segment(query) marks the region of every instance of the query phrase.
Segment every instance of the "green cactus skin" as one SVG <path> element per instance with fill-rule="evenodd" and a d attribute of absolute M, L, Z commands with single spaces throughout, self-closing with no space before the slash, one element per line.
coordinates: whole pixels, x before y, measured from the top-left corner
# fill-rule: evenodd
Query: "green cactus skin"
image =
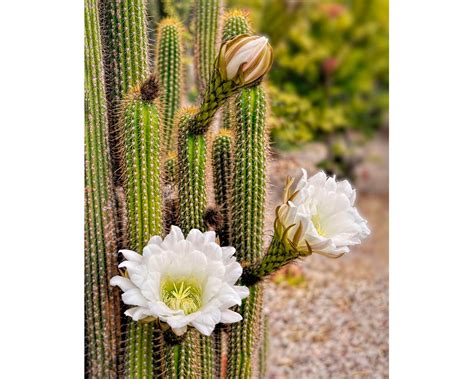
<path fill-rule="evenodd" d="M 195 55 L 195 64 L 197 76 L 197 83 L 200 93 L 204 93 L 213 73 L 213 67 L 216 56 L 217 49 L 219 26 L 219 14 L 221 10 L 221 0 L 195 0 L 196 29 L 195 36 L 195 45 L 194 49 Z"/>
<path fill-rule="evenodd" d="M 259 262 L 263 254 L 263 232 L 265 192 L 267 136 L 265 125 L 265 116 L 266 106 L 264 92 L 261 86 L 244 89 L 235 98 L 236 116 L 234 158 L 234 189 L 232 203 L 232 225 L 231 244 L 237 249 L 237 258 L 244 267 L 251 266 Z M 227 378 L 249 378 L 254 376 L 253 362 L 257 359 L 261 321 L 263 288 L 262 283 L 249 286 L 250 296 L 242 302 L 239 312 L 243 318 L 241 322 L 233 325 L 231 330 L 228 357 L 229 367 Z"/>
<path fill-rule="evenodd" d="M 240 322 L 232 325 L 229 337 L 228 364 L 226 374 L 226 378 L 238 378 L 245 379 L 254 377 L 254 370 L 258 373 L 258 367 L 254 367 L 258 353 L 260 340 L 263 294 L 263 288 L 261 283 L 253 286 L 249 287 L 250 292 L 249 297 L 243 300 L 241 306 L 238 311 L 244 319 Z"/>
<path fill-rule="evenodd" d="M 265 379 L 267 370 L 267 365 L 269 350 L 269 318 L 266 314 L 262 319 L 262 327 L 261 334 L 262 334 L 261 338 L 262 338 L 259 350 L 259 379 Z"/>
<path fill-rule="evenodd" d="M 247 15 L 241 10 L 235 9 L 236 10 L 231 10 L 225 13 L 223 17 L 224 22 L 223 31 L 223 40 L 224 42 L 233 38 L 238 35 L 243 34 L 251 34 L 251 28 L 249 20 Z"/>
<path fill-rule="evenodd" d="M 230 228 L 231 218 L 230 213 L 231 202 L 230 202 L 232 183 L 232 136 L 230 131 L 226 129 L 222 129 L 213 141 L 212 152 L 213 178 L 214 184 L 215 200 L 216 204 L 220 209 L 223 219 L 223 224 L 221 229 L 217 231 L 219 236 L 221 246 L 230 246 Z"/>
<path fill-rule="evenodd" d="M 205 181 L 206 159 L 206 141 L 205 136 L 201 134 L 195 135 L 189 132 L 189 125 L 198 110 L 192 106 L 183 110 L 178 117 L 178 214 L 178 224 L 186 236 L 193 227 L 204 231 L 204 225 L 203 216 L 206 206 L 206 186 Z"/>
<path fill-rule="evenodd" d="M 161 21 L 158 27 L 158 33 L 155 66 L 155 73 L 159 81 L 160 91 L 160 113 L 162 117 L 162 148 L 164 152 L 168 152 L 174 144 L 172 139 L 173 135 L 174 122 L 175 115 L 181 104 L 182 92 L 182 75 L 183 71 L 182 64 L 183 44 L 182 40 L 183 28 L 179 20 L 172 18 L 168 18 Z"/>
<path fill-rule="evenodd" d="M 169 186 L 175 187 L 177 180 L 177 154 L 174 152 L 169 152 L 167 155 L 165 162 L 165 176 L 164 180 L 166 185 L 171 185 Z"/>
<path fill-rule="evenodd" d="M 190 379 L 195 379 L 204 378 L 201 374 L 201 366 L 199 344 L 200 335 L 198 331 L 192 328 L 190 328 L 186 333 L 183 340 L 177 344 L 166 344 L 166 351 L 165 363 L 166 371 L 166 378 L 173 379 L 179 379 L 183 378 Z"/>
<path fill-rule="evenodd" d="M 102 62 L 101 37 L 99 27 L 98 5 L 96 0 L 85 0 L 85 7 L 85 161 L 85 310 L 86 332 L 86 374 L 92 377 L 114 377 L 118 371 L 118 352 L 120 344 L 120 295 L 118 290 L 109 286 L 110 278 L 117 274 L 116 240 L 117 236 L 114 196 L 109 151 L 104 74 Z"/>
<path fill-rule="evenodd" d="M 287 264 L 303 256 L 296 251 L 285 247 L 281 239 L 282 238 L 275 234 L 265 255 L 262 260 L 245 268 L 242 277 L 242 282 L 248 285 L 255 284 L 271 274 L 275 272 Z"/>
<path fill-rule="evenodd" d="M 121 164 L 121 174 L 123 178 L 128 220 L 128 248 L 140 252 L 152 236 L 162 234 L 162 220 L 160 178 L 159 127 L 160 123 L 158 107 L 155 103 L 158 89 L 156 78 L 149 78 L 141 87 L 139 91 L 133 91 L 127 96 L 121 116 L 120 125 L 123 156 Z M 155 324 L 142 324 L 129 320 L 127 338 L 126 371 L 126 377 L 142 377 L 151 378 L 153 373 L 153 367 L 157 366 L 156 359 L 160 352 L 153 351 L 152 347 L 155 330 Z"/>
<path fill-rule="evenodd" d="M 100 0 L 101 4 L 100 9 L 105 68 L 107 73 L 106 78 L 106 91 L 109 104 L 108 108 L 109 130 L 111 145 L 115 146 L 121 136 L 118 125 L 119 115 L 123 100 L 128 92 L 142 83 L 149 76 L 148 57 L 148 45 L 145 0 Z M 121 159 L 119 149 L 112 149 L 112 165 L 114 172 L 118 173 Z M 119 182 L 120 177 L 116 177 L 114 181 Z"/>
<path fill-rule="evenodd" d="M 234 183 L 232 213 L 232 246 L 236 247 L 238 259 L 246 265 L 251 265 L 259 261 L 263 253 L 263 227 L 265 195 L 267 136 L 265 125 L 265 112 L 266 106 L 264 92 L 261 86 L 241 90 L 240 94 L 236 96 L 236 111 L 237 123 L 235 133 L 234 162 Z"/>

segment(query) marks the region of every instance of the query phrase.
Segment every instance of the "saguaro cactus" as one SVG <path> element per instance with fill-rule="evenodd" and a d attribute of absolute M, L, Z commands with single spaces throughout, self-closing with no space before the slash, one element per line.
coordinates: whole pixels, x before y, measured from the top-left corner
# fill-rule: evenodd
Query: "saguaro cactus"
<path fill-rule="evenodd" d="M 87 373 L 93 377 L 110 377 L 118 373 L 118 358 L 120 339 L 120 308 L 118 291 L 109 287 L 107 283 L 117 271 L 116 253 L 117 249 L 117 240 L 114 199 L 109 151 L 106 103 L 101 39 L 99 25 L 98 5 L 96 0 L 85 0 L 85 7 L 85 138 L 85 303 L 87 364 Z"/>

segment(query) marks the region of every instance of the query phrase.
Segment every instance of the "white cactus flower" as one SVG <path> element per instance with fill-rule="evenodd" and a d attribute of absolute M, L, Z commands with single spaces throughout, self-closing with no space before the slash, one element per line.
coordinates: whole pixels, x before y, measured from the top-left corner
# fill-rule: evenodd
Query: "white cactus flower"
<path fill-rule="evenodd" d="M 158 319 L 168 324 L 177 335 L 184 335 L 189 324 L 205 335 L 210 335 L 218 323 L 231 323 L 240 321 L 242 316 L 228 308 L 241 304 L 241 299 L 248 296 L 249 292 L 247 287 L 234 285 L 242 273 L 242 268 L 233 256 L 236 250 L 232 247 L 221 247 L 215 241 L 215 232 L 211 231 L 203 233 L 196 229 L 191 230 L 186 239 L 179 227 L 171 226 L 171 232 L 162 240 L 159 236 L 152 237 L 141 255 L 131 250 L 120 250 L 126 260 L 118 266 L 126 269 L 126 276 L 116 276 L 111 279 L 111 285 L 118 286 L 123 290 L 122 299 L 125 304 L 133 305 L 124 313 L 136 321 L 147 319 Z"/>
<path fill-rule="evenodd" d="M 243 34 L 236 37 L 224 43 L 219 54 L 220 69 L 222 77 L 226 80 L 233 80 L 242 84 L 249 84 L 262 78 L 269 70 L 272 64 L 273 58 L 273 52 L 267 38 L 263 36 L 251 36 Z"/>
<path fill-rule="evenodd" d="M 356 196 L 356 192 L 347 180 L 336 182 L 335 178 L 327 177 L 324 172 L 320 172 L 308 179 L 307 172 L 303 169 L 303 174 L 292 193 L 290 189 L 293 180 L 288 181 L 285 193 L 285 203 L 277 208 L 277 218 L 275 224 L 276 230 L 282 238 L 286 242 L 294 249 L 303 254 L 317 253 L 331 257 L 338 257 L 348 252 L 351 246 L 361 243 L 362 239 L 366 238 L 370 233 L 366 220 L 361 217 L 354 205 Z"/>

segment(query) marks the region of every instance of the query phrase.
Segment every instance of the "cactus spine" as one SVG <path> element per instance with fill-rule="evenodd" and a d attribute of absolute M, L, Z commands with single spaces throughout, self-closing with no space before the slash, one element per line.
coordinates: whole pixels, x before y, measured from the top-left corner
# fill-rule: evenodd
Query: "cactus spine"
<path fill-rule="evenodd" d="M 167 152 L 172 148 L 173 144 L 172 140 L 175 115 L 181 104 L 182 90 L 182 52 L 183 48 L 182 43 L 182 25 L 177 19 L 167 18 L 160 22 L 158 29 L 157 48 L 155 66 L 155 72 L 159 80 L 160 92 L 160 113 L 162 117 L 162 137 L 163 135 L 162 147 L 163 151 Z"/>
<path fill-rule="evenodd" d="M 121 103 L 129 91 L 143 82 L 149 76 L 148 57 L 148 46 L 146 16 L 145 4 L 144 0 L 100 0 L 101 20 L 104 45 L 104 58 L 106 73 L 106 88 L 109 105 L 108 110 L 110 141 L 115 145 L 120 138 L 118 122 Z M 121 158 L 119 149 L 112 149 L 112 163 L 114 171 L 118 172 Z M 120 178 L 115 178 L 116 182 Z"/>
<path fill-rule="evenodd" d="M 155 101 L 158 94 L 157 80 L 153 77 L 145 82 L 140 88 L 131 92 L 125 101 L 120 123 L 123 145 L 121 149 L 123 153 L 121 168 L 125 191 L 128 219 L 128 242 L 131 249 L 141 252 L 152 235 L 161 235 L 162 229 L 161 194 L 160 189 L 159 114 Z M 152 377 L 154 364 L 157 367 L 155 354 L 160 353 L 152 350 L 155 324 L 143 324 L 130 321 L 128 329 L 127 344 L 126 373 L 128 377 Z"/>
<path fill-rule="evenodd" d="M 87 370 L 89 375 L 95 377 L 111 377 L 118 373 L 118 351 L 120 340 L 120 312 L 119 293 L 108 286 L 108 280 L 117 273 L 116 246 L 116 226 L 112 180 L 112 174 L 109 155 L 106 103 L 101 40 L 99 25 L 98 5 L 96 0 L 85 0 L 85 119 L 86 123 L 85 132 L 85 291 L 86 347 L 89 356 Z"/>
<path fill-rule="evenodd" d="M 198 88 L 202 94 L 209 83 L 212 75 L 214 61 L 216 56 L 218 37 L 219 16 L 221 5 L 221 0 L 195 0 L 196 29 L 195 49 L 195 58 L 197 74 Z"/>

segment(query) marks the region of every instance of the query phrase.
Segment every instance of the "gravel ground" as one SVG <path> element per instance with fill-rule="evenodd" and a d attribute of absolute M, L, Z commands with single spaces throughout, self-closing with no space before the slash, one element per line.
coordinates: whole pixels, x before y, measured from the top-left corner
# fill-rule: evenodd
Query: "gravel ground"
<path fill-rule="evenodd" d="M 354 249 L 348 255 L 336 260 L 314 255 L 277 273 L 267 284 L 265 311 L 269 314 L 271 336 L 268 377 L 273 379 L 294 378 L 337 379 L 356 378 L 388 378 L 388 199 L 387 190 L 388 166 L 387 141 L 380 138 L 366 148 L 379 155 L 378 165 L 368 164 L 363 168 L 365 183 L 358 183 L 364 190 L 356 202 L 361 214 L 368 219 L 372 234 L 362 245 Z M 321 150 L 316 146 L 311 146 L 311 152 L 286 153 L 274 158 L 270 168 L 272 188 L 270 192 L 266 230 L 271 231 L 272 212 L 280 197 L 279 190 L 287 174 L 299 176 L 298 167 L 306 167 L 310 174 L 315 173 L 314 162 L 308 156 L 319 157 Z"/>

